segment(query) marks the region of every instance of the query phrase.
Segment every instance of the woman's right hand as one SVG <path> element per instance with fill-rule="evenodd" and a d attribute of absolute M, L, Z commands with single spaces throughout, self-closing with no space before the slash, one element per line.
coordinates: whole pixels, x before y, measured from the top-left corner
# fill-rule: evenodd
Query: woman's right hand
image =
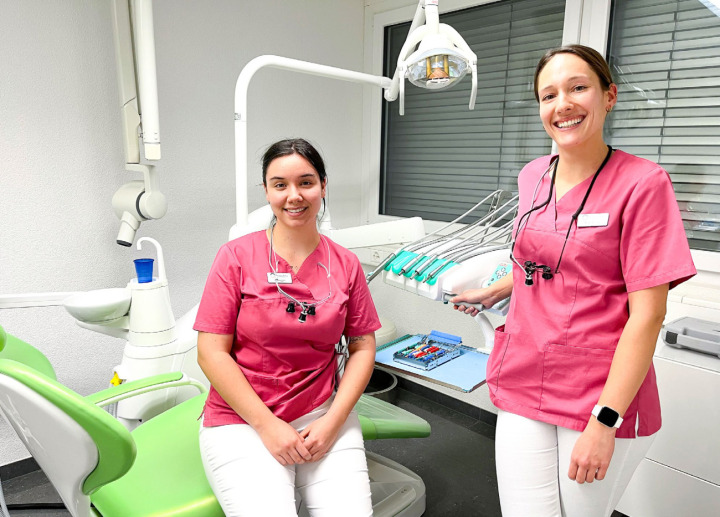
<path fill-rule="evenodd" d="M 467 290 L 452 298 L 449 301 L 454 304 L 454 309 L 475 317 L 481 310 L 469 304 L 481 304 L 484 308 L 491 307 L 497 302 L 492 299 L 494 298 L 491 294 L 489 288 L 482 288 Z"/>
<path fill-rule="evenodd" d="M 498 280 L 486 287 L 477 289 L 469 289 L 453 297 L 448 301 L 454 304 L 454 309 L 470 315 L 474 317 L 481 311 L 477 308 L 469 304 L 476 304 L 486 308 L 492 307 L 499 302 L 511 296 L 513 288 L 513 278 L 512 271 Z"/>
<path fill-rule="evenodd" d="M 270 453 L 281 465 L 285 466 L 295 464 L 301 464 L 311 460 L 312 456 L 305 446 L 303 438 L 300 435 L 291 425 L 273 415 L 273 416 L 256 429 L 263 443 Z"/>

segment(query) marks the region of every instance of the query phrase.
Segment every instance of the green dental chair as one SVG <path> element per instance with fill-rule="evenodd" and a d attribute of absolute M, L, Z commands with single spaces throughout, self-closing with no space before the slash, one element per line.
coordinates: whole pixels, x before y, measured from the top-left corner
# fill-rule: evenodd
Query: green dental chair
<path fill-rule="evenodd" d="M 206 394 L 201 394 L 157 416 L 130 432 L 101 407 L 125 398 L 157 389 L 193 385 L 203 392 L 205 387 L 181 373 L 165 374 L 123 384 L 83 398 L 57 382 L 53 368 L 43 354 L 28 344 L 8 334 L 0 326 L 0 411 L 38 463 L 58 492 L 68 510 L 73 516 L 138 517 L 163 516 L 222 517 L 223 513 L 205 478 L 198 446 L 199 419 Z M 374 515 L 399 516 L 420 515 L 424 509 L 424 485 L 418 476 L 394 462 L 368 452 L 368 465 L 373 491 Z M 355 407 L 359 414 L 365 439 L 416 437 L 429 436 L 430 428 L 426 421 L 392 405 L 364 395 Z M 307 515 L 301 506 L 300 516 Z"/>

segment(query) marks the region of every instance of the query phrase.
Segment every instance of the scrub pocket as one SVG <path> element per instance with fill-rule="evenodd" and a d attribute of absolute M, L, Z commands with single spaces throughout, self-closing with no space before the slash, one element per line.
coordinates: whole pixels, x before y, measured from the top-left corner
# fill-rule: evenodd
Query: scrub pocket
<path fill-rule="evenodd" d="M 503 360 L 507 350 L 508 343 L 510 338 L 509 334 L 504 332 L 504 325 L 497 328 L 495 332 L 493 348 L 490 355 L 486 368 L 486 378 L 490 391 L 494 393 L 497 391 L 500 369 Z"/>
<path fill-rule="evenodd" d="M 542 355 L 529 338 L 524 339 L 522 334 L 511 334 L 503 331 L 501 326 L 495 333 L 495 342 L 487 368 L 487 380 L 492 396 L 534 409 L 539 408 L 540 396 L 538 386 L 541 380 L 542 372 Z"/>
<path fill-rule="evenodd" d="M 542 386 L 541 410 L 547 412 L 575 419 L 584 414 L 590 415 L 591 410 L 597 402 L 608 377 L 612 360 L 614 355 L 614 350 L 590 348 L 584 348 L 554 344 L 549 344 L 545 350 Z"/>
<path fill-rule="evenodd" d="M 278 378 L 256 374 L 245 371 L 244 374 L 253 389 L 262 401 L 267 405 L 272 405 L 275 400 L 278 396 L 279 390 L 279 382 Z"/>

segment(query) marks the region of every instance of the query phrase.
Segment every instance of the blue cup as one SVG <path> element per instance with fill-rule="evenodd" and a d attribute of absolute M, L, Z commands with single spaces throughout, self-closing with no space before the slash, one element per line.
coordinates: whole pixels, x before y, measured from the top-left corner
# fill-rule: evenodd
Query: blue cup
<path fill-rule="evenodd" d="M 153 278 L 153 267 L 154 259 L 148 258 L 143 258 L 139 259 L 135 259 L 134 263 L 137 275 L 137 279 L 138 283 L 147 283 L 152 282 Z"/>

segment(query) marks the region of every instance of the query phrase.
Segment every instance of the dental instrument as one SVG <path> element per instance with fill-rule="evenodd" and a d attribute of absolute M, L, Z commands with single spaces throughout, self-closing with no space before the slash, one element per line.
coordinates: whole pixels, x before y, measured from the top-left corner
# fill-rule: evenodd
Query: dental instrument
<path fill-rule="evenodd" d="M 511 270 L 508 254 L 513 223 L 517 210 L 518 197 L 514 196 L 502 202 L 507 193 L 499 190 L 487 196 L 467 211 L 436 231 L 391 253 L 375 270 L 367 275 L 368 282 L 381 273 L 385 283 L 446 304 L 456 295 L 468 289 L 485 287 L 507 275 Z M 486 349 L 491 348 L 494 340 L 494 329 L 485 315 L 485 310 L 504 316 L 509 308 L 509 298 L 490 308 L 474 305 L 480 312 L 474 317 L 484 336 Z M 475 211 L 481 210 L 486 203 L 489 203 L 488 211 L 474 222 L 449 232 L 444 231 L 466 218 Z"/>
<path fill-rule="evenodd" d="M 325 270 L 328 281 L 328 294 L 319 300 L 315 300 L 311 302 L 301 301 L 289 294 L 280 287 L 281 280 L 281 276 L 286 276 L 291 283 L 293 278 L 287 273 L 278 273 L 278 260 L 275 254 L 275 250 L 273 245 L 275 221 L 274 218 L 270 228 L 270 248 L 268 254 L 268 262 L 272 272 L 268 274 L 268 281 L 275 283 L 278 292 L 290 301 L 287 306 L 286 312 L 294 314 L 296 305 L 301 307 L 301 312 L 298 321 L 305 324 L 308 315 L 315 315 L 317 307 L 322 305 L 329 300 L 332 295 L 332 288 L 330 266 L 330 249 L 327 240 L 321 236 L 320 238 L 324 243 L 327 249 L 328 261 L 328 267 L 318 261 L 317 266 Z"/>
<path fill-rule="evenodd" d="M 440 242 L 447 242 L 449 236 L 461 234 L 472 230 L 472 228 L 464 227 L 446 234 L 445 231 L 464 219 L 487 202 L 490 202 L 489 214 L 483 218 L 475 222 L 475 226 L 492 221 L 495 216 L 491 213 L 495 211 L 503 196 L 507 194 L 505 191 L 497 190 L 488 195 L 465 212 L 452 221 L 446 224 L 440 228 L 428 234 L 424 234 L 415 240 L 404 245 L 388 255 L 376 268 L 365 277 L 368 283 L 371 281 L 383 271 L 388 269 L 390 263 L 396 260 L 402 260 L 401 254 L 406 255 L 420 249 L 424 246 Z M 516 197 L 505 202 L 500 209 L 510 207 L 517 201 Z M 435 239 L 427 240 L 429 237 L 437 236 Z M 497 235 L 496 238 L 501 238 L 501 235 Z"/>
<path fill-rule="evenodd" d="M 461 355 L 460 345 L 462 345 L 462 341 L 461 337 L 433 330 L 427 335 L 423 336 L 419 343 L 412 344 L 392 354 L 394 361 L 427 371 L 435 368 Z"/>

